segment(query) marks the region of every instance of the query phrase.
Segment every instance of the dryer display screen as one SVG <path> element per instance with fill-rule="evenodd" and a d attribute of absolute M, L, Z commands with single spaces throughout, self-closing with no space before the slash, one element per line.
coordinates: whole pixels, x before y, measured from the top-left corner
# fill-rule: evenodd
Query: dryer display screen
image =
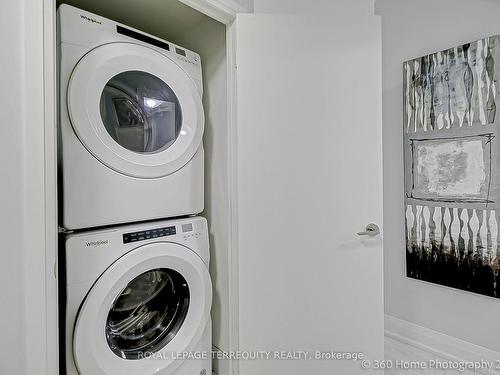
<path fill-rule="evenodd" d="M 170 51 L 170 49 L 169 44 L 159 40 L 140 33 L 130 29 L 128 29 L 119 25 L 117 25 L 117 32 L 120 34 L 148 43 L 157 47 L 165 49 L 165 50 Z"/>
<path fill-rule="evenodd" d="M 176 234 L 176 230 L 175 226 L 169 226 L 171 227 L 160 228 L 142 231 L 136 232 L 127 233 L 123 234 L 123 243 L 125 244 L 150 239 L 168 236 Z"/>

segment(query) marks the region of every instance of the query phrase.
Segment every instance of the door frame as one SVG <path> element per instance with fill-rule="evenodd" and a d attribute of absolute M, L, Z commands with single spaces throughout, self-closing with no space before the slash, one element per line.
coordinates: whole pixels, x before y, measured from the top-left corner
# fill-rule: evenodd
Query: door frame
<path fill-rule="evenodd" d="M 31 322 L 30 327 L 37 322 L 42 322 L 32 331 L 28 331 L 26 339 L 30 347 L 37 347 L 46 350 L 38 356 L 31 355 L 26 358 L 28 373 L 35 369 L 41 375 L 53 375 L 59 373 L 58 288 L 57 270 L 58 266 L 58 239 L 57 140 L 57 75 L 56 68 L 57 56 L 56 33 L 56 0 L 45 0 L 42 7 L 36 0 L 23 0 L 25 4 L 24 16 L 27 39 L 35 45 L 43 44 L 42 56 L 30 60 L 29 65 L 36 73 L 39 66 L 43 66 L 43 71 L 37 78 L 43 81 L 43 86 L 39 92 L 30 94 L 37 97 L 33 101 L 43 105 L 38 114 L 43 117 L 43 148 L 39 147 L 37 156 L 43 161 L 43 174 L 35 181 L 31 181 L 30 191 L 44 197 L 42 218 L 35 222 L 36 217 L 30 220 L 39 231 L 31 233 L 29 244 L 44 244 L 44 250 L 38 262 L 32 261 L 25 269 L 30 271 L 30 283 L 25 286 L 25 293 L 27 302 L 26 321 Z M 227 115 L 229 135 L 228 140 L 228 173 L 229 209 L 228 216 L 231 224 L 228 241 L 230 246 L 227 265 L 229 285 L 229 351 L 238 351 L 239 345 L 238 246 L 237 199 L 237 163 L 236 100 L 235 21 L 237 13 L 253 12 L 233 0 L 178 0 L 183 3 L 226 25 L 227 85 Z M 220 375 L 235 375 L 239 373 L 238 360 L 228 360 L 228 366 L 221 370 Z M 40 22 L 43 29 L 43 35 L 39 34 L 30 21 Z M 33 141 L 40 143 L 41 139 Z M 30 250 L 25 247 L 24 252 Z"/>

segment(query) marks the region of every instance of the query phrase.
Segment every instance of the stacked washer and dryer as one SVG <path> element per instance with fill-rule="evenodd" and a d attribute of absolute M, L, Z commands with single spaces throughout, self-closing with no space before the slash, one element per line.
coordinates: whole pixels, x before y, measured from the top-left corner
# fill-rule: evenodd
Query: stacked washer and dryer
<path fill-rule="evenodd" d="M 58 10 L 59 80 L 59 159 L 60 215 L 64 238 L 63 264 L 65 305 L 61 329 L 63 333 L 61 373 L 72 375 L 194 375 L 211 373 L 211 323 L 210 314 L 212 291 L 209 273 L 209 250 L 207 222 L 204 218 L 195 216 L 204 209 L 204 159 L 202 141 L 204 122 L 201 64 L 199 55 L 176 45 L 107 19 L 67 5 L 61 5 Z"/>

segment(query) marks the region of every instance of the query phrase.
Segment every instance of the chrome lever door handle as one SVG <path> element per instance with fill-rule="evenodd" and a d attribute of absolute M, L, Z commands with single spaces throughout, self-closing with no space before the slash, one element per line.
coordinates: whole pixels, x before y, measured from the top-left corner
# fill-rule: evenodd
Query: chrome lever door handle
<path fill-rule="evenodd" d="M 371 223 L 366 226 L 365 231 L 356 233 L 360 236 L 368 236 L 373 237 L 378 235 L 379 233 L 380 235 L 380 230 L 379 226 L 373 223 Z"/>

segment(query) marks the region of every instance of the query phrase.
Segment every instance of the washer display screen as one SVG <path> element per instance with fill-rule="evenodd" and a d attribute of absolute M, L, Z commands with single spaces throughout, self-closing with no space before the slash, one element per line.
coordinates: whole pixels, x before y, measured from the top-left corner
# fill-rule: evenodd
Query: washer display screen
<path fill-rule="evenodd" d="M 163 237 L 177 234 L 176 233 L 176 226 L 170 226 L 168 227 L 160 228 L 141 231 L 128 233 L 123 234 L 123 242 L 124 244 L 155 238 Z"/>

